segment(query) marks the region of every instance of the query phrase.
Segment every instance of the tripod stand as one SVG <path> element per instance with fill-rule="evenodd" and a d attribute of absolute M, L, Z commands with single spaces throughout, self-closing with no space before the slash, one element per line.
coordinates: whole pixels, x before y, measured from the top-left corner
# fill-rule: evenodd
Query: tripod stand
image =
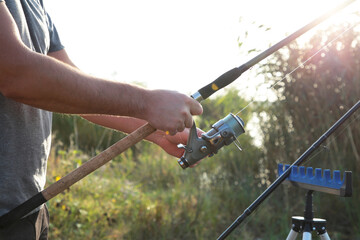
<path fill-rule="evenodd" d="M 326 220 L 324 219 L 314 218 L 313 205 L 313 192 L 317 191 L 325 193 L 332 194 L 343 197 L 352 197 L 352 172 L 345 171 L 342 181 L 340 171 L 337 170 L 333 171 L 333 176 L 331 179 L 331 172 L 328 168 L 323 171 L 319 168 L 315 169 L 315 174 L 313 174 L 313 168 L 307 167 L 309 168 L 293 166 L 291 172 L 286 181 L 292 185 L 308 190 L 306 195 L 304 217 L 296 216 L 292 216 L 292 228 L 286 240 L 295 240 L 299 233 L 303 232 L 302 240 L 312 240 L 312 231 L 316 231 L 321 240 L 331 240 L 326 230 Z M 281 175 L 291 166 L 287 165 L 279 164 L 278 169 L 279 175 Z"/>
<path fill-rule="evenodd" d="M 314 213 L 312 207 L 313 203 L 312 198 L 313 190 L 309 190 L 306 195 L 306 201 L 304 213 L 304 217 L 296 216 L 292 216 L 292 228 L 289 234 L 285 240 L 295 240 L 299 233 L 303 232 L 302 240 L 311 240 L 312 236 L 311 232 L 316 231 L 319 236 L 321 240 L 331 240 L 326 230 L 326 220 L 313 217 Z"/>

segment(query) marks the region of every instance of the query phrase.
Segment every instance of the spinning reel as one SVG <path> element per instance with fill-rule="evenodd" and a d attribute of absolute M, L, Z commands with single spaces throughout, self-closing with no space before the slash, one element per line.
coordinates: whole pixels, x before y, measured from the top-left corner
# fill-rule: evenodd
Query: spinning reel
<path fill-rule="evenodd" d="M 238 136 L 245 132 L 244 127 L 244 123 L 242 119 L 234 114 L 230 113 L 229 115 L 212 125 L 212 129 L 198 137 L 195 122 L 190 130 L 190 134 L 186 146 L 182 144 L 178 144 L 178 148 L 182 148 L 185 149 L 184 155 L 178 160 L 179 165 L 184 169 L 195 164 L 197 162 L 207 156 L 211 157 L 212 156 L 217 153 L 219 149 L 226 145 L 230 144 L 237 139 Z"/>

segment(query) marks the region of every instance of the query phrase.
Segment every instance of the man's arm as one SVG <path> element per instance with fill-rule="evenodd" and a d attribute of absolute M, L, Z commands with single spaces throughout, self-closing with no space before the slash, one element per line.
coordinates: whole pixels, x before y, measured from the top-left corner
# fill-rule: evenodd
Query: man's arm
<path fill-rule="evenodd" d="M 100 115 L 82 115 L 82 117 L 89 121 L 102 126 L 128 133 L 132 132 L 146 123 L 144 120 L 139 119 L 135 118 L 114 116 Z M 179 158 L 183 155 L 184 151 L 183 149 L 179 149 L 177 146 L 179 143 L 186 144 L 189 134 L 189 130 L 187 127 L 185 130 L 176 134 L 172 136 L 165 133 L 164 131 L 158 130 L 153 133 L 145 139 L 156 144 L 169 154 L 175 157 Z M 198 132 L 200 134 L 203 132 L 199 129 Z"/>
<path fill-rule="evenodd" d="M 109 128 L 118 130 L 122 132 L 128 133 L 132 132 L 146 123 L 146 121 L 139 119 L 135 118 L 118 116 L 100 115 L 94 115 L 89 114 L 85 115 L 80 115 L 85 119 L 96 124 Z M 162 131 L 157 130 L 156 132 L 148 136 L 146 139 L 156 144 L 161 147 L 169 154 L 176 157 L 180 158 L 185 150 L 177 148 L 178 143 L 186 144 L 189 133 L 189 129 L 184 129 L 186 130 L 173 136 L 169 136 Z M 56 59 L 72 66 L 76 68 L 76 65 L 72 62 L 67 53 L 66 50 L 61 50 L 55 52 L 49 53 L 49 57 L 50 56 Z M 199 134 L 203 133 L 199 129 Z"/>
<path fill-rule="evenodd" d="M 88 75 L 69 65 L 50 57 L 33 52 L 22 43 L 16 26 L 4 2 L 0 2 L 0 92 L 6 97 L 22 103 L 47 110 L 56 112 L 80 114 L 104 114 L 135 117 L 146 120 L 155 128 L 169 131 L 173 134 L 192 125 L 192 115 L 197 115 L 202 113 L 201 105 L 186 95 L 172 91 L 160 90 L 148 90 L 131 85 L 98 78 Z"/>

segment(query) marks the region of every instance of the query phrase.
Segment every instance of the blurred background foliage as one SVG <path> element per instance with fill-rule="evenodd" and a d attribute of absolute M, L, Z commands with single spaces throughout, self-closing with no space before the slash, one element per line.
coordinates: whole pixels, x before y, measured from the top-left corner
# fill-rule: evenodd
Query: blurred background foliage
<path fill-rule="evenodd" d="M 224 148 L 215 156 L 204 160 L 200 165 L 192 169 L 182 170 L 174 158 L 168 156 L 158 147 L 148 142 L 141 142 L 49 202 L 51 218 L 51 239 L 215 239 L 239 216 L 276 177 L 278 163 L 292 163 L 360 98 L 360 43 L 359 30 L 352 28 L 291 74 L 287 75 L 316 52 L 328 41 L 334 39 L 350 25 L 344 24 L 317 33 L 306 44 L 295 42 L 273 55 L 258 69 L 258 73 L 264 76 L 267 83 L 273 84 L 282 79 L 272 88 L 277 98 L 274 102 L 256 101 L 238 115 L 247 123 L 253 119 L 258 119 L 259 129 L 257 135 L 243 134 L 238 138 L 244 151 L 240 152 L 233 144 Z M 333 239 L 359 239 L 360 213 L 359 177 L 360 167 L 360 114 L 358 110 L 304 165 L 319 168 L 353 172 L 353 197 L 346 198 L 320 193 L 314 193 L 314 216 L 327 219 L 329 235 Z M 54 137 L 53 146 L 48 168 L 48 184 L 52 183 L 123 137 L 122 133 L 96 126 L 78 117 L 55 114 L 53 128 Z M 259 208 L 246 222 L 233 232 L 228 239 L 285 239 L 291 227 L 291 216 L 303 214 L 305 190 L 282 185 Z M 197 126 L 206 131 L 217 121 L 231 112 L 235 113 L 250 102 L 231 86 L 224 93 L 203 102 L 204 114 L 196 119 Z M 259 139 L 263 142 L 260 146 L 254 142 Z"/>

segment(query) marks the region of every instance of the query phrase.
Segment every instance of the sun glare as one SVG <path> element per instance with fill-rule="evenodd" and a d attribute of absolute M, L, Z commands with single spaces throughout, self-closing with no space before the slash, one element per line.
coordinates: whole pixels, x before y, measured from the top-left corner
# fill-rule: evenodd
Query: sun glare
<path fill-rule="evenodd" d="M 339 24 L 342 24 L 347 22 L 351 25 L 355 24 L 355 20 L 354 15 L 355 12 L 359 13 L 359 7 L 360 9 L 359 1 L 354 0 L 351 4 L 344 8 L 340 11 L 334 14 L 321 24 L 319 25 L 318 29 L 328 29 Z M 341 4 L 350 1 L 341 0 L 343 1 L 312 1 L 311 6 L 304 6 L 301 8 L 304 13 L 304 17 L 310 20 L 318 17 L 328 11 L 335 8 Z"/>
<path fill-rule="evenodd" d="M 192 91 L 205 85 L 229 69 L 242 64 L 260 51 L 264 50 L 345 0 L 304 0 L 300 1 L 278 0 L 271 1 L 255 0 L 246 2 L 235 0 L 219 2 L 212 0 L 204 0 L 194 1 L 188 0 L 171 2 L 164 0 L 148 1 L 144 0 L 124 1 L 109 0 L 106 5 L 89 4 L 84 0 L 73 1 L 69 0 L 47 0 L 47 7 L 56 23 L 62 39 L 71 57 L 81 69 L 95 75 L 113 78 L 122 81 L 139 81 L 152 88 L 162 88 L 175 89 L 184 92 Z M 359 8 L 359 2 L 353 4 L 326 20 L 313 30 L 298 39 L 304 41 L 309 38 L 318 30 L 328 28 L 331 24 L 342 23 L 349 20 L 350 13 Z M 90 50 L 93 57 L 88 57 Z M 66 8 L 70 3 L 72 8 Z"/>

